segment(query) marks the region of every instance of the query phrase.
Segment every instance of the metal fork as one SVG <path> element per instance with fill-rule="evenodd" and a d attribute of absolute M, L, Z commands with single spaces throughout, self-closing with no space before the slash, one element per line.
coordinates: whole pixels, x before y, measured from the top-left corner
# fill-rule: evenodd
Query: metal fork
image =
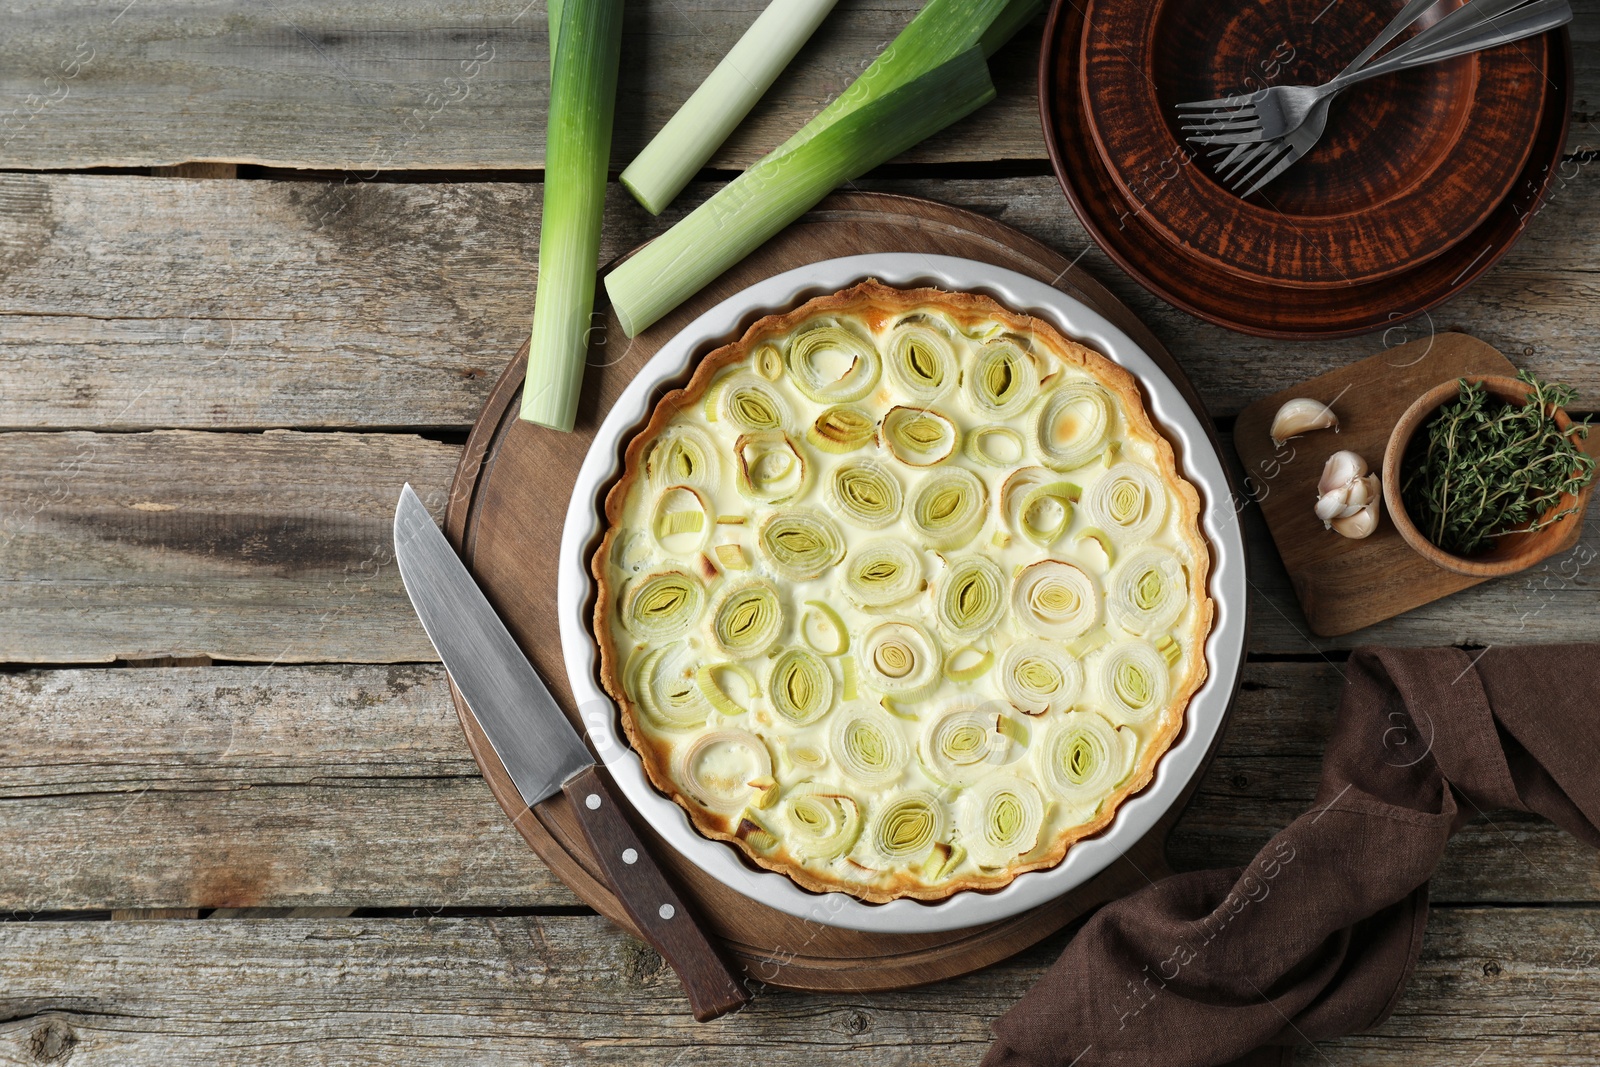
<path fill-rule="evenodd" d="M 1398 70 L 1415 67 L 1546 32 L 1572 20 L 1569 0 L 1473 0 L 1373 65 L 1356 69 L 1361 57 L 1337 77 L 1320 87 L 1278 86 L 1258 93 L 1179 105 L 1185 109 L 1214 108 L 1211 116 L 1191 115 L 1192 142 L 1233 147 L 1217 168 L 1235 191 L 1253 178 L 1257 180 L 1240 194 L 1249 197 L 1301 158 L 1322 135 L 1331 99 L 1349 85 Z M 1381 34 L 1377 47 L 1387 42 Z"/>

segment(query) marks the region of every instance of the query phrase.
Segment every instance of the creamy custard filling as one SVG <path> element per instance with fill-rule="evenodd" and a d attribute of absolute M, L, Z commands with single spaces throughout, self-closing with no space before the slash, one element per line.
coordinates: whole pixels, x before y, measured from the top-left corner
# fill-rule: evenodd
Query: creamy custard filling
<path fill-rule="evenodd" d="M 598 619 L 633 739 L 659 785 L 677 794 L 702 830 L 740 843 L 755 860 L 792 874 L 811 888 L 841 888 L 875 899 L 1005 883 L 1019 870 L 1058 860 L 1075 832 L 1102 820 L 1153 745 L 1169 745 L 1197 677 L 1211 608 L 1194 576 L 1204 575 L 1191 490 L 1174 475 L 1170 450 L 1092 361 L 1064 358 L 1057 337 L 1019 332 L 1012 317 L 949 316 L 934 302 L 889 313 L 851 315 L 836 307 L 751 343 L 668 418 L 639 453 L 644 476 L 625 479 L 607 543 Z"/>

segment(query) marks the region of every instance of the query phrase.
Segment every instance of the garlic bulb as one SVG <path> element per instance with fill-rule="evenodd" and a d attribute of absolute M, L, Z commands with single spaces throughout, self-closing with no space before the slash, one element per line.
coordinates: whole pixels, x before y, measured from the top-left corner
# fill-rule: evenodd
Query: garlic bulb
<path fill-rule="evenodd" d="M 1289 439 L 1310 431 L 1330 428 L 1337 432 L 1339 427 L 1338 419 L 1331 408 L 1317 400 L 1306 398 L 1296 398 L 1288 401 L 1280 408 L 1273 420 L 1270 431 L 1271 438 L 1276 445 L 1281 445 Z"/>
<path fill-rule="evenodd" d="M 1364 538 L 1376 530 L 1381 488 L 1377 474 L 1368 474 L 1368 466 L 1362 457 L 1352 451 L 1338 451 L 1326 460 L 1318 486 L 1319 495 L 1314 511 L 1327 528 L 1353 539 Z"/>

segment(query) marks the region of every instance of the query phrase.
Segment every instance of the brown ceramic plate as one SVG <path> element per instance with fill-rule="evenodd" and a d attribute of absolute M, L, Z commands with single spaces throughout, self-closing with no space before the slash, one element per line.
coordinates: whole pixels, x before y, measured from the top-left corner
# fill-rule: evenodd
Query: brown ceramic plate
<path fill-rule="evenodd" d="M 1331 78 L 1383 28 L 1399 6 L 1289 0 L 1269 5 L 1237 5 L 1208 0 L 1090 0 L 1080 44 L 1079 88 L 1089 128 L 1109 173 L 1127 200 L 1145 205 L 1145 223 L 1191 252 L 1233 273 L 1292 287 L 1343 286 L 1393 275 L 1439 255 L 1474 231 L 1508 194 L 1533 146 L 1550 86 L 1546 79 L 1552 43 L 1547 36 L 1361 83 L 1334 103 L 1325 135 L 1304 159 L 1246 202 L 1216 179 L 1208 153 L 1182 140 L 1175 103 L 1252 91 L 1271 84 L 1319 84 Z"/>
<path fill-rule="evenodd" d="M 1041 57 L 1040 101 L 1045 138 L 1058 179 L 1092 238 L 1142 285 L 1181 309 L 1222 326 L 1263 336 L 1293 338 L 1345 336 L 1367 332 L 1413 317 L 1462 290 L 1502 256 L 1536 214 L 1561 158 L 1572 102 L 1570 37 L 1565 29 L 1546 36 L 1545 100 L 1529 152 L 1508 192 L 1472 231 L 1438 256 L 1383 278 L 1324 288 L 1295 287 L 1236 274 L 1194 253 L 1145 221 L 1146 205 L 1127 198 L 1101 159 L 1077 89 L 1085 12 L 1073 3 L 1057 0 L 1048 19 Z"/>

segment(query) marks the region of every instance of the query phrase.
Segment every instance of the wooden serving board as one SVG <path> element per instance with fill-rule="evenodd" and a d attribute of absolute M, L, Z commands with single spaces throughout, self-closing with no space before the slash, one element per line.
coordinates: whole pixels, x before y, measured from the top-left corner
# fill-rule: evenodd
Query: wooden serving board
<path fill-rule="evenodd" d="M 556 624 L 557 564 L 564 519 L 578 469 L 600 423 L 622 389 L 662 344 L 709 307 L 761 279 L 806 263 L 846 255 L 873 252 L 923 252 L 981 259 L 1041 279 L 1082 301 L 1124 330 L 1167 372 L 1197 411 L 1203 411 L 1197 392 L 1161 344 L 1116 298 L 1050 248 L 990 219 L 937 203 L 886 194 L 846 193 L 831 197 L 648 331 L 629 341 L 602 299 L 596 308 L 607 320 L 592 349 L 575 431 L 560 434 L 517 419 L 527 346 L 501 377 L 469 437 L 447 504 L 445 529 L 514 635 L 576 725 Z M 1203 774 L 1202 768 L 1163 821 L 1105 872 L 1073 892 L 1013 918 L 965 930 L 909 936 L 847 931 L 788 916 L 730 890 L 686 861 L 636 818 L 637 829 L 751 978 L 780 987 L 829 991 L 889 990 L 955 977 L 999 961 L 1044 938 L 1086 911 L 1167 874 L 1164 840 Z M 469 745 L 499 803 L 544 862 L 586 902 L 624 928 L 637 933 L 605 883 L 561 795 L 532 812 L 523 803 L 457 693 L 453 694 Z"/>
<path fill-rule="evenodd" d="M 1348 449 L 1364 457 L 1373 472 L 1380 472 L 1390 432 L 1410 405 L 1428 389 L 1466 374 L 1516 375 L 1516 368 L 1497 349 L 1467 334 L 1443 333 L 1401 345 L 1269 396 L 1247 407 L 1236 420 L 1233 443 L 1246 471 L 1244 491 L 1259 504 L 1313 633 L 1335 637 L 1376 623 L 1487 580 L 1443 570 L 1413 550 L 1397 532 L 1385 511 L 1377 530 L 1365 540 L 1350 540 L 1324 528 L 1312 509 L 1324 461 L 1334 452 Z M 1304 396 L 1330 404 L 1340 421 L 1339 432 L 1315 431 L 1275 447 L 1268 434 L 1274 415 L 1285 401 Z M 1555 551 L 1570 549 L 1581 536 L 1582 523 L 1572 522 Z M 1593 435 L 1586 447 L 1593 451 L 1600 446 L 1600 435 Z"/>

